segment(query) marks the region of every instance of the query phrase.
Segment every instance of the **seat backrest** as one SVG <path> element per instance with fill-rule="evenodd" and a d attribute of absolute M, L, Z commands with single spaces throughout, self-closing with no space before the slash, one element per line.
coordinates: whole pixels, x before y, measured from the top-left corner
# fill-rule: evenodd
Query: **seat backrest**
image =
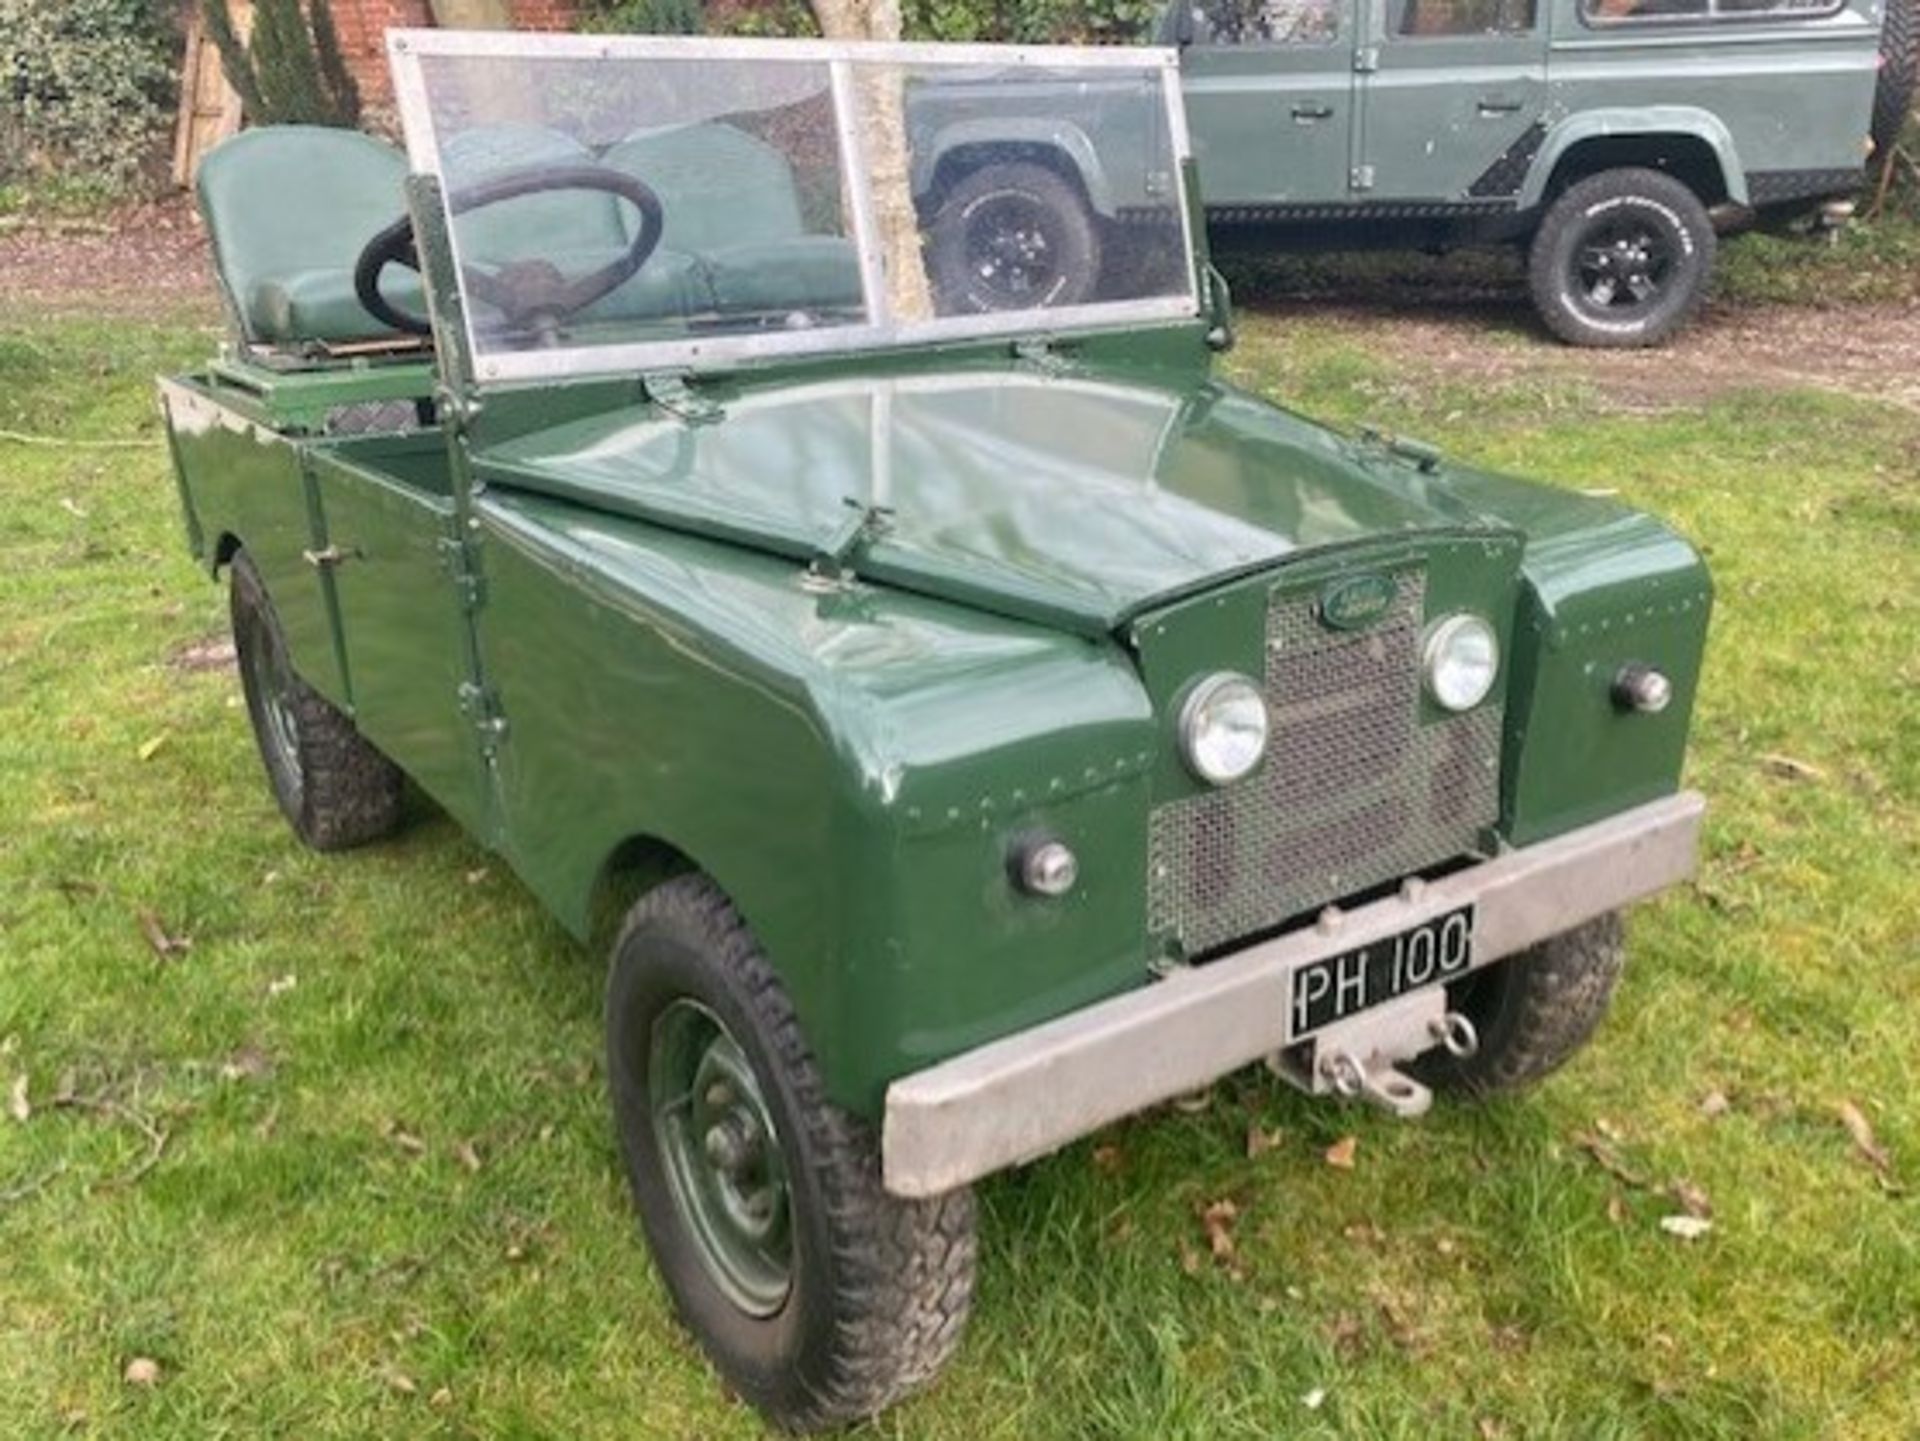
<path fill-rule="evenodd" d="M 306 271 L 333 270 L 350 272 L 371 237 L 405 213 L 405 162 L 398 149 L 362 133 L 335 127 L 268 126 L 240 133 L 207 153 L 198 170 L 197 191 L 223 288 L 248 340 L 266 339 L 271 329 L 264 315 L 254 313 L 263 282 Z"/>
<path fill-rule="evenodd" d="M 604 163 L 641 179 L 659 195 L 664 215 L 663 245 L 675 250 L 697 252 L 798 237 L 806 233 L 794 174 L 786 157 L 773 146 L 727 123 L 708 122 L 632 133 L 605 152 Z"/>
<path fill-rule="evenodd" d="M 620 215 L 624 203 L 606 191 L 571 189 L 528 194 L 469 211 L 455 218 L 456 246 L 465 260 L 495 264 L 567 253 L 589 254 L 625 248 L 629 238 Z M 481 181 L 523 170 L 595 164 L 591 151 L 566 133 L 539 126 L 507 123 L 475 127 L 455 133 L 444 143 L 441 153 L 449 197 Z"/>

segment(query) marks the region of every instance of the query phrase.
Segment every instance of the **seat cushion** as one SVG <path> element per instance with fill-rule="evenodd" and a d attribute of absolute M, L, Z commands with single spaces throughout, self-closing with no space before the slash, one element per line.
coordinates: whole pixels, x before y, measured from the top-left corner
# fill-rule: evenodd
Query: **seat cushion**
<path fill-rule="evenodd" d="M 584 316 L 598 320 L 652 320 L 696 316 L 712 312 L 715 303 L 712 287 L 705 269 L 696 258 L 661 245 L 648 257 L 639 270 L 619 287 L 589 307 Z"/>
<path fill-rule="evenodd" d="M 208 152 L 199 169 L 195 185 L 223 286 L 245 338 L 257 342 L 344 342 L 392 335 L 352 298 L 351 272 L 368 240 L 403 214 L 405 162 L 396 148 L 355 131 L 315 126 L 270 126 L 244 132 Z"/>
<path fill-rule="evenodd" d="M 761 311 L 837 309 L 861 306 L 863 299 L 856 249 L 849 241 L 829 236 L 801 236 L 791 239 L 732 246 L 707 252 L 700 257 L 708 274 L 716 308 L 722 313 Z"/>
<path fill-rule="evenodd" d="M 791 165 L 779 150 L 727 123 L 708 122 L 658 130 L 636 131 L 606 150 L 602 163 L 636 176 L 655 191 L 661 201 L 665 244 L 678 249 L 698 253 L 725 246 L 788 239 L 806 233 Z"/>
<path fill-rule="evenodd" d="M 392 333 L 362 307 L 356 295 L 352 270 L 309 269 L 258 280 L 245 300 L 257 340 L 283 344 L 314 340 L 340 343 L 384 337 Z M 422 316 L 427 312 L 423 288 L 417 274 L 390 266 L 380 284 L 383 296 L 403 310 Z"/>

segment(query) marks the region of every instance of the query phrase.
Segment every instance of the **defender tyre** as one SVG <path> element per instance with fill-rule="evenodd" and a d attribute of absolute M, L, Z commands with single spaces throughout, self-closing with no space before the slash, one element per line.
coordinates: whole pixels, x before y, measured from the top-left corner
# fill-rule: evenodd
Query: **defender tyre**
<path fill-rule="evenodd" d="M 300 678 L 292 668 L 282 627 L 258 571 L 244 549 L 235 554 L 230 565 L 230 613 L 238 666 L 249 716 L 274 797 L 298 838 L 316 851 L 334 851 L 358 846 L 392 833 L 401 819 L 404 784 L 403 773 L 360 734 L 351 720 Z"/>
<path fill-rule="evenodd" d="M 1094 294 L 1103 258 L 1099 227 L 1078 187 L 1042 164 L 1019 161 L 989 164 L 964 175 L 946 194 L 931 226 L 929 254 L 931 279 L 942 314 L 958 314 L 1067 306 L 1084 302 Z"/>
<path fill-rule="evenodd" d="M 1920 16 L 1916 16 L 1917 0 L 1887 0 L 1881 42 L 1881 68 L 1875 94 L 1871 131 L 1877 158 L 1883 158 L 1898 142 L 1913 111 L 1917 83 L 1920 79 Z"/>
<path fill-rule="evenodd" d="M 1705 298 L 1717 255 L 1717 237 L 1706 207 L 1690 188 L 1668 175 L 1651 169 L 1631 168 L 1603 172 L 1570 186 L 1550 207 L 1531 246 L 1530 279 L 1534 302 L 1547 327 L 1564 342 L 1585 347 L 1651 347 L 1665 342 L 1692 318 Z"/>
<path fill-rule="evenodd" d="M 1550 1075 L 1587 1044 L 1605 1016 L 1625 964 L 1624 928 L 1619 913 L 1610 913 L 1474 974 L 1449 988 L 1449 1007 L 1466 1015 L 1478 1031 L 1479 1049 L 1466 1059 L 1433 1052 L 1409 1068 L 1417 1078 L 1437 1090 L 1478 1097 L 1526 1089 Z"/>
<path fill-rule="evenodd" d="M 970 1311 L 976 1256 L 972 1194 L 964 1188 L 932 1200 L 903 1201 L 882 1189 L 878 1143 L 865 1123 L 830 1103 L 787 994 L 737 911 L 710 879 L 686 874 L 659 885 L 632 907 L 615 945 L 607 996 L 608 1071 L 620 1147 L 645 1234 L 677 1312 L 731 1386 L 768 1418 L 792 1431 L 838 1426 L 876 1413 L 935 1376 L 956 1347 Z"/>

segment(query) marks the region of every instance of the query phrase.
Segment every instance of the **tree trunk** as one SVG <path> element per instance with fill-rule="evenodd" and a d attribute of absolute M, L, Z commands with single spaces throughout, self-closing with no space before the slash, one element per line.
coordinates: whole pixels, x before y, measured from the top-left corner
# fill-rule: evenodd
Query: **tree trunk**
<path fill-rule="evenodd" d="M 934 317 L 933 299 L 925 265 L 920 228 L 913 198 L 905 116 L 904 73 L 896 67 L 865 64 L 854 67 L 855 123 L 860 126 L 871 176 L 872 198 L 890 309 L 897 320 L 922 320 Z M 822 33 L 828 39 L 898 41 L 903 33 L 900 0 L 810 0 Z"/>

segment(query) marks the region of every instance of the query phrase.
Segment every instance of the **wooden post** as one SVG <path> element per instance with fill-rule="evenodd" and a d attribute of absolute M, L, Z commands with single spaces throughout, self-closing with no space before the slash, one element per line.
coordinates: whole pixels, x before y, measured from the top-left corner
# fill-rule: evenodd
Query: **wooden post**
<path fill-rule="evenodd" d="M 240 97 L 226 81 L 219 51 L 206 32 L 201 8 L 196 4 L 190 9 L 181 79 L 172 170 L 173 183 L 184 189 L 192 185 L 200 159 L 215 145 L 239 131 L 243 117 Z M 244 40 L 249 35 L 253 16 L 252 0 L 228 0 L 236 31 Z"/>

